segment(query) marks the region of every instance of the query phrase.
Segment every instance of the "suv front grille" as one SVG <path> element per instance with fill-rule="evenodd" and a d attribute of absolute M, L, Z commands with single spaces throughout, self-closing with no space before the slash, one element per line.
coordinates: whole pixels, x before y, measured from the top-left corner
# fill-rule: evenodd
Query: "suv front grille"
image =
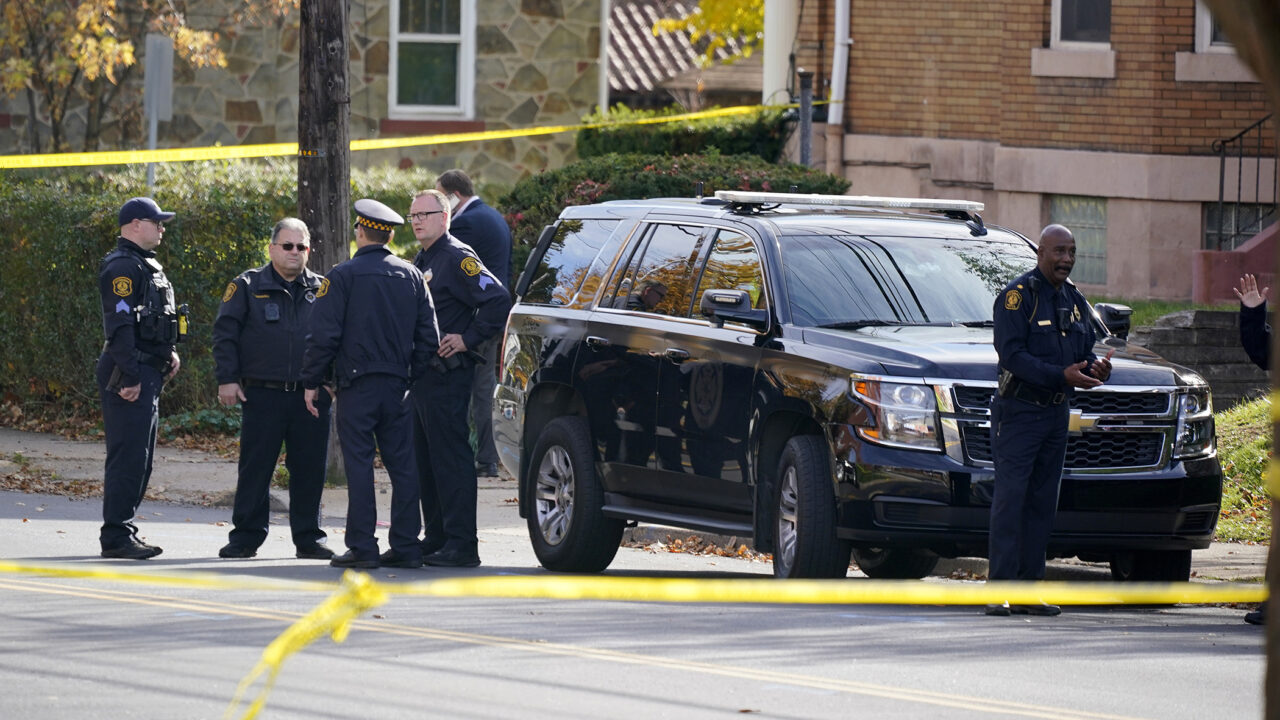
<path fill-rule="evenodd" d="M 1068 470 L 1107 469 L 1150 467 L 1160 463 L 1166 435 L 1161 432 L 1126 433 L 1087 432 L 1081 435 L 1069 436 L 1064 466 Z M 990 428 L 972 424 L 963 426 L 962 434 L 967 458 L 973 461 L 989 463 L 993 461 Z"/>
<path fill-rule="evenodd" d="M 1081 410 L 1084 414 L 1099 415 L 1161 415 L 1169 412 L 1170 395 L 1166 393 L 1110 392 L 1093 392 L 1077 391 L 1071 402 L 1070 407 Z M 957 408 L 967 411 L 987 413 L 994 393 L 994 388 L 975 386 L 955 386 L 954 391 Z"/>

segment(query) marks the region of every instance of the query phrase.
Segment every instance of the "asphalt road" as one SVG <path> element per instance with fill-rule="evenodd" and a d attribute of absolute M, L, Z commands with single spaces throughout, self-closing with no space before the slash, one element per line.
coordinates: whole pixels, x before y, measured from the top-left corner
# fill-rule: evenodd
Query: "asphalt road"
<path fill-rule="evenodd" d="M 345 643 L 322 637 L 285 661 L 261 718 L 472 718 L 727 717 L 745 714 L 776 718 L 1260 718 L 1264 635 L 1240 620 L 1242 610 L 1210 606 L 1069 608 L 1058 618 L 991 618 L 968 606 L 666 604 L 616 601 L 502 599 L 395 595 L 354 622 Z M 216 579 L 217 587 L 158 585 L 114 579 L 0 575 L 0 718 L 210 718 L 223 716 L 240 680 L 256 666 L 266 646 L 327 595 L 250 585 L 279 579 L 334 582 L 340 573 L 322 562 L 294 560 L 285 527 L 275 529 L 258 559 L 227 561 L 213 557 L 226 536 L 226 509 L 148 502 L 142 507 L 142 533 L 166 552 L 148 562 L 104 561 L 95 554 L 100 501 L 0 492 L 1 556 L 17 562 L 147 574 L 194 571 Z M 554 577 L 539 568 L 515 512 L 489 507 L 482 532 L 483 567 L 473 570 L 378 570 L 371 577 L 401 588 L 414 581 L 508 575 Z M 721 579 L 770 575 L 764 562 L 624 548 L 606 575 Z M 340 520 L 325 517 L 332 543 L 341 547 Z M 1104 569 L 1076 568 L 1079 572 L 1105 578 Z"/>

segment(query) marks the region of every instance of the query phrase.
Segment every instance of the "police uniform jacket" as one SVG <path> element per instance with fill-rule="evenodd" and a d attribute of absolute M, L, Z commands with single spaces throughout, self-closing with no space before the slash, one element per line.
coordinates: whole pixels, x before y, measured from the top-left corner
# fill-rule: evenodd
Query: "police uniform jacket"
<path fill-rule="evenodd" d="M 1086 300 L 1069 280 L 1057 291 L 1037 267 L 1014 279 L 995 300 L 993 313 L 994 325 L 994 342 L 1001 368 L 1010 372 L 1017 380 L 1054 392 L 1071 392 L 1063 373 L 1066 366 L 1085 360 L 1097 360 L 1093 350 L 1096 338 Z"/>
<path fill-rule="evenodd" d="M 153 251 L 144 250 L 130 240 L 120 237 L 116 249 L 106 255 L 100 264 L 98 277 L 106 342 L 104 350 L 121 370 L 120 387 L 131 387 L 140 381 L 139 362 L 145 362 L 159 368 L 167 364 L 179 338 L 178 319 L 173 289 Z"/>
<path fill-rule="evenodd" d="M 1241 342 L 1250 359 L 1261 369 L 1265 370 L 1269 369 L 1269 359 L 1271 339 L 1271 329 L 1267 319 L 1267 303 L 1263 302 L 1260 306 L 1251 308 L 1241 305 L 1239 316 Z"/>
<path fill-rule="evenodd" d="M 414 266 L 421 270 L 429 285 L 441 334 L 460 334 L 467 348 L 474 349 L 481 343 L 499 333 L 504 327 L 511 304 L 509 292 L 481 262 L 473 249 L 450 235 L 445 234 L 428 248 L 418 252 L 414 259 Z"/>
<path fill-rule="evenodd" d="M 303 361 L 302 382 L 306 389 L 316 389 L 325 379 L 331 365 L 339 387 L 344 387 L 363 375 L 385 374 L 411 381 L 421 375 L 439 346 L 430 294 L 420 270 L 395 256 L 385 245 L 373 244 L 359 249 L 351 259 L 334 267 L 322 281 L 311 317 L 311 328 Z"/>
<path fill-rule="evenodd" d="M 297 382 L 301 376 L 303 355 L 312 311 L 323 277 L 304 268 L 294 281 L 287 283 L 269 263 L 261 267 L 247 270 L 227 285 L 213 328 L 213 350 L 218 384 L 237 383 L 245 378 L 276 382 Z"/>

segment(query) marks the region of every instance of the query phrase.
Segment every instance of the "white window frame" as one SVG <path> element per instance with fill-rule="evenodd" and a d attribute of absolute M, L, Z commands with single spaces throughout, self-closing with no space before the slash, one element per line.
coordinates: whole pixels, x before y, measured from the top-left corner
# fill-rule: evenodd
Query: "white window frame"
<path fill-rule="evenodd" d="M 394 0 L 390 4 L 390 50 L 387 94 L 389 119 L 420 120 L 449 120 L 472 119 L 474 115 L 475 61 L 476 51 L 476 0 L 460 0 L 460 25 L 458 34 L 401 33 L 399 27 L 400 5 L 407 0 Z M 401 42 L 454 43 L 459 45 L 457 88 L 458 103 L 454 105 L 411 105 L 399 103 L 397 99 L 399 46 Z"/>
<path fill-rule="evenodd" d="M 1105 51 L 1111 48 L 1110 41 L 1103 43 L 1062 40 L 1061 36 L 1062 28 L 1062 0 L 1052 0 L 1051 7 L 1051 25 L 1050 48 L 1060 50 L 1091 51 Z"/>
<path fill-rule="evenodd" d="M 1212 31 L 1213 19 L 1210 11 L 1201 0 L 1196 0 L 1195 49 L 1196 53 L 1218 53 L 1235 54 L 1234 46 L 1230 43 L 1212 43 Z"/>

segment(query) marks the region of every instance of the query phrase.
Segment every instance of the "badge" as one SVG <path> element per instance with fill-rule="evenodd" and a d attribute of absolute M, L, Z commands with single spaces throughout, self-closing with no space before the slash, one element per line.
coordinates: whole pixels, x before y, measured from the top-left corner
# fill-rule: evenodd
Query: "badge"
<path fill-rule="evenodd" d="M 433 278 L 433 271 L 429 268 L 423 272 L 424 279 L 429 284 Z"/>
<path fill-rule="evenodd" d="M 461 263 L 461 268 L 466 275 L 474 277 L 481 272 L 481 264 L 475 257 L 465 257 Z"/>
<path fill-rule="evenodd" d="M 1022 300 L 1021 295 L 1017 290 L 1009 290 L 1006 294 L 1004 302 L 1004 308 L 1007 310 L 1015 310 L 1019 309 Z"/>
<path fill-rule="evenodd" d="M 234 281 L 229 283 L 222 298 L 223 303 L 227 302 L 232 299 L 237 290 L 237 286 Z"/>
<path fill-rule="evenodd" d="M 318 291 L 315 296 L 317 298 L 321 298 L 325 296 L 329 288 L 330 282 L 328 278 L 323 279 L 320 287 Z"/>
<path fill-rule="evenodd" d="M 304 298 L 308 303 L 312 303 L 315 301 L 316 297 L 315 293 L 309 289 L 305 294 Z"/>
<path fill-rule="evenodd" d="M 114 294 L 121 297 L 129 297 L 132 293 L 132 282 L 130 277 L 122 276 L 112 280 L 112 289 Z"/>

